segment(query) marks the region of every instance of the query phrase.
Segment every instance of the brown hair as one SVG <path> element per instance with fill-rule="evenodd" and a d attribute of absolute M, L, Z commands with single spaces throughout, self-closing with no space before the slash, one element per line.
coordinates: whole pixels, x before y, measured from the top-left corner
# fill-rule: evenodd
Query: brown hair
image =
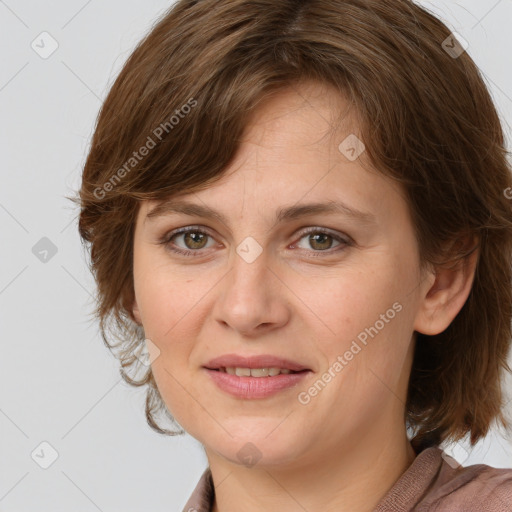
<path fill-rule="evenodd" d="M 241 136 L 257 104 L 272 92 L 309 79 L 332 85 L 353 105 L 368 159 L 376 169 L 403 184 L 416 233 L 423 267 L 463 261 L 477 246 L 442 256 L 445 244 L 475 235 L 480 253 L 470 296 L 449 327 L 437 336 L 418 333 L 405 413 L 407 425 L 415 430 L 414 447 L 458 440 L 469 433 L 472 446 L 487 433 L 494 419 L 508 429 L 501 382 L 511 341 L 512 297 L 511 267 L 512 245 L 512 214 L 506 190 L 512 191 L 512 183 L 502 127 L 495 106 L 475 64 L 466 52 L 453 55 L 447 48 L 458 48 L 448 28 L 430 12 L 407 0 L 180 0 L 166 13 L 135 48 L 113 85 L 99 113 L 79 192 L 79 233 L 90 246 L 91 266 L 98 288 L 96 311 L 103 339 L 120 360 L 123 379 L 136 386 L 147 385 L 146 414 L 149 425 L 160 433 L 175 434 L 157 424 L 156 414 L 161 411 L 172 420 L 158 391 L 150 367 L 138 381 L 124 371 L 136 363 L 134 352 L 145 342 L 142 328 L 136 324 L 131 311 L 134 296 L 132 258 L 134 224 L 141 199 L 158 200 L 203 189 L 220 178 L 237 151 Z"/>

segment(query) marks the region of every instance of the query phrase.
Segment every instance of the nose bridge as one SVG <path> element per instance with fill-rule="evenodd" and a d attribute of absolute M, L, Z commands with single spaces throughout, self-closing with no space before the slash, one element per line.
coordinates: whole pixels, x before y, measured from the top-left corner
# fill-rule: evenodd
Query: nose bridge
<path fill-rule="evenodd" d="M 268 251 L 253 237 L 247 237 L 236 246 L 230 262 L 231 266 L 230 279 L 228 277 L 230 294 L 241 301 L 254 303 L 268 293 L 269 286 L 271 286 L 268 266 L 270 260 Z M 253 302 L 249 299 L 254 296 Z"/>
<path fill-rule="evenodd" d="M 249 333 L 262 324 L 278 324 L 285 320 L 286 314 L 285 308 L 280 304 L 279 286 L 276 286 L 276 280 L 270 268 L 271 260 L 270 254 L 253 237 L 247 237 L 241 241 L 230 256 L 230 268 L 223 285 L 220 295 L 217 299 L 215 315 L 218 321 L 228 325 L 240 332 Z"/>

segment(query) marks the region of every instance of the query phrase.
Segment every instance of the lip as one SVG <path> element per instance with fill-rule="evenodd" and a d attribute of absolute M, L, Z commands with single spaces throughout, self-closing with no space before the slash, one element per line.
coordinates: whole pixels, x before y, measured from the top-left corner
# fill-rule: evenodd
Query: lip
<path fill-rule="evenodd" d="M 204 367 L 210 370 L 217 370 L 220 368 L 234 367 L 255 369 L 256 368 L 269 368 L 273 367 L 283 369 L 287 369 L 299 372 L 303 370 L 311 370 L 311 369 L 299 363 L 280 357 L 278 357 L 268 354 L 248 356 L 244 356 L 236 354 L 225 354 L 209 361 Z M 276 377 L 268 377 L 269 380 Z M 260 379 L 257 376 L 255 379 Z"/>
<path fill-rule="evenodd" d="M 305 370 L 298 373 L 282 374 L 271 377 L 252 377 L 232 375 L 218 370 L 204 368 L 204 370 L 218 387 L 221 390 L 237 398 L 246 399 L 261 399 L 266 398 L 286 389 L 296 386 L 308 375 L 313 372 L 310 370 Z"/>

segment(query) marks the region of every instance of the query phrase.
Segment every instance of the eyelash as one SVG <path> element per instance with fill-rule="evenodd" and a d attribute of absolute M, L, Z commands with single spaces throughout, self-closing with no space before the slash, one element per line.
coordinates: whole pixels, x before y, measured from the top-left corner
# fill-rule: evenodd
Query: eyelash
<path fill-rule="evenodd" d="M 195 257 L 199 256 L 202 249 L 192 250 L 176 249 L 171 242 L 174 237 L 191 232 L 203 234 L 213 238 L 211 234 L 197 226 L 188 226 L 190 227 L 181 228 L 166 234 L 159 240 L 159 244 L 164 245 L 169 250 L 173 252 L 186 257 L 190 256 Z M 334 250 L 313 250 L 312 252 L 321 255 L 331 255 L 334 253 L 340 252 L 354 244 L 353 240 L 349 237 L 345 238 L 334 234 L 323 228 L 313 227 L 301 232 L 299 241 L 306 236 L 313 233 L 327 235 L 345 246 L 339 247 Z M 301 250 L 308 250 L 304 249 L 298 249 Z"/>

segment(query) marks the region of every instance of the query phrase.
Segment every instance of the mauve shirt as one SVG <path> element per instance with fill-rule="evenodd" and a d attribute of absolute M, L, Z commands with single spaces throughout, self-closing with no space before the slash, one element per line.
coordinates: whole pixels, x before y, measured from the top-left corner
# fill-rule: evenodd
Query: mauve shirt
<path fill-rule="evenodd" d="M 457 462 L 436 445 L 421 450 L 414 461 L 382 499 L 372 512 L 512 512 L 512 469 L 501 469 L 482 464 L 467 466 L 459 466 Z M 206 467 L 195 489 L 184 507 L 183 512 L 211 512 L 213 503 L 214 491 L 210 468 Z"/>

